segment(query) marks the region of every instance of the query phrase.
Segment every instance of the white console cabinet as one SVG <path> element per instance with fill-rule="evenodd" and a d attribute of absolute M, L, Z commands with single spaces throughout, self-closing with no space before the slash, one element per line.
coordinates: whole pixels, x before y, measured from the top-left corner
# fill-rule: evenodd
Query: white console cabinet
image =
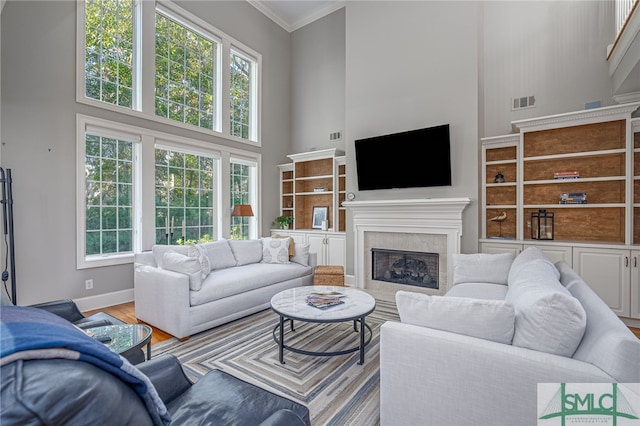
<path fill-rule="evenodd" d="M 561 260 L 565 261 L 570 265 L 572 265 L 573 259 L 571 246 L 550 245 L 515 242 L 509 243 L 500 243 L 484 242 L 480 244 L 480 251 L 484 253 L 512 253 L 516 256 L 525 249 L 532 246 L 537 247 L 544 252 L 547 257 L 554 263 Z"/>
<path fill-rule="evenodd" d="M 291 236 L 296 243 L 305 244 L 309 244 L 309 251 L 317 254 L 317 265 L 340 265 L 346 268 L 346 234 L 342 232 L 282 230 L 271 230 L 271 235 Z"/>

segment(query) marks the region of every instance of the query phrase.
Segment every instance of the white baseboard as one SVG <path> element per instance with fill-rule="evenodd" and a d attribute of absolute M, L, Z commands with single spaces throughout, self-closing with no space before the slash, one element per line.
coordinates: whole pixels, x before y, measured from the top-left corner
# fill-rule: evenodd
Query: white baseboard
<path fill-rule="evenodd" d="M 134 289 L 127 289 L 129 290 L 124 290 L 100 295 L 81 298 L 77 299 L 73 299 L 81 312 L 89 311 L 119 304 L 130 302 L 134 300 Z"/>
<path fill-rule="evenodd" d="M 640 328 L 640 320 L 638 319 L 628 318 L 624 317 L 620 317 L 621 320 L 629 327 Z"/>

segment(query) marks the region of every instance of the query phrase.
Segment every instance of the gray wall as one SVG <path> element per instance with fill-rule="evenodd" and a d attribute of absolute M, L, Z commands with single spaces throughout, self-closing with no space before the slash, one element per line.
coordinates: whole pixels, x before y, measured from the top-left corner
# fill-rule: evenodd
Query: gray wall
<path fill-rule="evenodd" d="M 83 298 L 133 288 L 133 266 L 127 265 L 76 270 L 76 138 L 75 134 L 76 112 L 209 141 L 222 145 L 232 145 L 228 140 L 206 136 L 198 132 L 176 131 L 169 126 L 75 103 L 76 5 L 75 1 L 57 1 L 27 2 L 7 1 L 1 13 L 2 135 L 2 167 L 11 168 L 14 178 L 17 300 L 21 305 L 63 298 Z M 276 183 L 278 178 L 276 164 L 283 162 L 290 151 L 290 35 L 246 2 L 229 1 L 203 2 L 193 1 L 179 4 L 263 55 L 263 93 L 262 148 L 242 147 L 262 153 L 264 190 L 262 196 L 263 218 L 262 229 L 266 233 L 279 208 Z M 86 278 L 94 279 L 94 290 L 83 289 Z"/>
<path fill-rule="evenodd" d="M 345 113 L 345 9 L 343 8 L 292 33 L 291 50 L 292 73 L 291 86 L 291 120 L 292 124 L 291 133 L 293 152 L 305 152 L 314 149 L 336 148 L 344 150 L 344 138 L 331 141 L 328 134 L 338 131 L 344 133 Z"/>

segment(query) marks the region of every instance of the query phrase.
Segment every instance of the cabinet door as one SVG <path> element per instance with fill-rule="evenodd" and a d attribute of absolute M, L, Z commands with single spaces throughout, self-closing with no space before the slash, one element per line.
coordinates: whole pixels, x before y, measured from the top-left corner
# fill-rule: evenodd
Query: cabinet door
<path fill-rule="evenodd" d="M 307 242 L 309 245 L 309 251 L 317 254 L 317 265 L 326 265 L 327 263 L 326 255 L 325 238 L 325 234 L 313 234 L 309 233 L 311 234 L 307 234 Z"/>
<path fill-rule="evenodd" d="M 608 306 L 619 316 L 629 316 L 630 311 L 629 307 L 630 281 L 630 251 L 626 250 L 573 247 L 573 268 Z"/>
<path fill-rule="evenodd" d="M 572 247 L 568 246 L 559 246 L 528 244 L 523 245 L 523 249 L 530 247 L 536 247 L 542 251 L 548 257 L 551 262 L 555 263 L 558 261 L 564 261 L 570 266 L 572 266 L 573 260 L 572 251 Z"/>
<path fill-rule="evenodd" d="M 327 264 L 334 265 L 340 265 L 345 267 L 346 259 L 346 239 L 344 235 L 327 235 L 326 238 L 327 260 Z"/>
<path fill-rule="evenodd" d="M 512 244 L 490 243 L 480 243 L 480 251 L 483 253 L 494 254 L 509 253 L 513 253 L 516 257 L 522 250 L 522 244 Z"/>
<path fill-rule="evenodd" d="M 640 251 L 636 250 L 631 251 L 632 262 L 630 290 L 631 299 L 631 303 L 630 307 L 631 309 L 630 316 L 633 318 L 640 319 Z"/>

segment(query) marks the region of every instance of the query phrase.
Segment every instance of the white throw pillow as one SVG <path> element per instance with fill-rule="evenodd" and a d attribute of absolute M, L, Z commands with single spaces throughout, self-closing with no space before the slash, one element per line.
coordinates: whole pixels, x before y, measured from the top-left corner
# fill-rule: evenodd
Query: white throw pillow
<path fill-rule="evenodd" d="M 189 276 L 189 286 L 191 291 L 198 291 L 202 288 L 201 265 L 197 258 L 184 255 L 176 252 L 168 251 L 163 254 L 163 261 L 164 269 L 184 274 Z"/>
<path fill-rule="evenodd" d="M 510 303 L 500 300 L 492 300 L 457 297 L 430 296 L 425 294 L 405 291 L 397 291 L 396 296 L 397 308 L 402 322 L 484 339 L 506 344 L 510 344 L 514 333 L 514 308 Z"/>
<path fill-rule="evenodd" d="M 263 254 L 263 248 L 261 240 L 227 240 L 229 245 L 236 260 L 236 265 L 239 266 L 261 262 Z"/>
<path fill-rule="evenodd" d="M 211 270 L 210 262 L 205 249 L 201 245 L 191 244 L 188 251 L 188 256 L 195 258 L 199 261 L 201 268 L 201 277 L 203 280 L 207 277 Z"/>
<path fill-rule="evenodd" d="M 452 257 L 453 267 L 453 285 L 470 282 L 477 283 L 490 283 L 507 285 L 510 268 L 515 256 L 511 253 L 490 254 L 486 253 L 462 254 L 458 254 L 454 253 Z"/>
<path fill-rule="evenodd" d="M 508 275 L 508 282 L 510 283 L 515 275 L 518 273 L 521 268 L 525 266 L 530 262 L 534 260 L 546 260 L 549 264 L 553 265 L 553 264 L 544 253 L 543 251 L 536 247 L 529 247 L 516 256 L 512 263 L 511 268 Z M 558 272 L 556 279 L 560 278 Z"/>
<path fill-rule="evenodd" d="M 163 259 L 164 253 L 169 252 L 174 252 L 179 253 L 184 255 L 188 255 L 188 246 L 178 245 L 161 245 L 160 244 L 152 246 L 152 251 L 156 265 L 160 268 L 164 268 L 163 263 Z"/>
<path fill-rule="evenodd" d="M 295 244 L 295 253 L 293 257 L 290 257 L 290 261 L 297 263 L 303 266 L 309 266 L 309 244 Z M 292 244 L 294 240 L 290 240 Z"/>
<path fill-rule="evenodd" d="M 262 239 L 263 252 L 262 261 L 264 263 L 286 264 L 290 263 L 289 258 L 289 239 L 275 238 L 268 237 Z"/>
<path fill-rule="evenodd" d="M 586 328 L 586 312 L 581 304 L 558 280 L 559 272 L 551 262 L 545 259 L 534 259 L 519 267 L 515 274 L 511 274 L 508 289 L 505 300 L 513 304 L 516 316 L 515 329 L 512 345 L 571 358 L 582 339 Z"/>
<path fill-rule="evenodd" d="M 236 266 L 236 261 L 228 241 L 223 239 L 218 241 L 205 243 L 201 245 L 206 252 L 209 259 L 211 270 L 222 269 Z"/>

